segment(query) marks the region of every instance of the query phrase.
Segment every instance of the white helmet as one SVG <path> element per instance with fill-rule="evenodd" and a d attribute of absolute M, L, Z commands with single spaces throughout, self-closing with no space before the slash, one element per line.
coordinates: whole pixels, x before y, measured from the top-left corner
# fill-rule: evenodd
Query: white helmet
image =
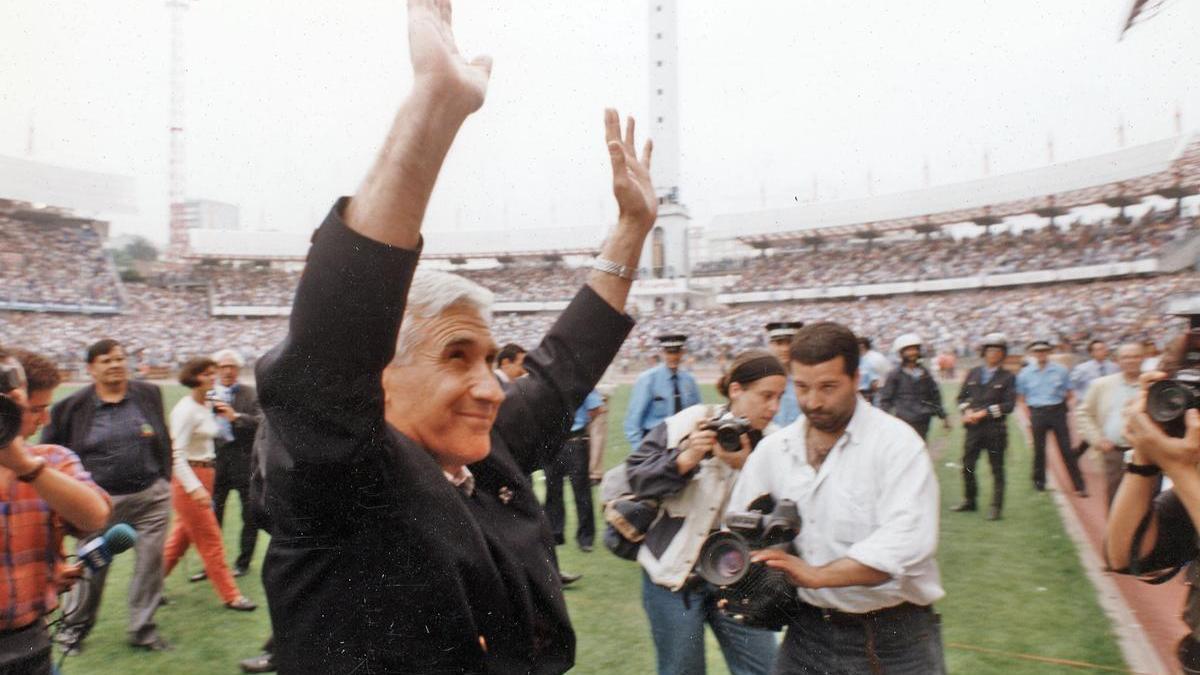
<path fill-rule="evenodd" d="M 896 354 L 900 354 L 904 349 L 915 346 L 920 348 L 923 342 L 920 336 L 914 333 L 905 333 L 896 338 L 893 344 L 893 350 Z"/>

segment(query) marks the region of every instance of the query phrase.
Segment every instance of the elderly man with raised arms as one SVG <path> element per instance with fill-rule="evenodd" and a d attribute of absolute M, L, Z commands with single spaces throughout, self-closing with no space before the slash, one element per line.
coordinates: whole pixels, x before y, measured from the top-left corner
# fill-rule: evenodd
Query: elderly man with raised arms
<path fill-rule="evenodd" d="M 637 157 L 632 119 L 623 135 L 616 111 L 606 112 L 606 135 L 619 216 L 585 285 L 525 362 L 529 374 L 503 393 L 492 372 L 497 348 L 489 328 L 491 293 L 450 273 L 416 273 L 423 215 L 441 164 L 460 126 L 483 102 L 491 67 L 486 57 L 468 61 L 458 54 L 452 34 L 448 1 L 410 0 L 408 25 L 414 84 L 371 171 L 354 197 L 337 203 L 314 238 L 284 341 L 261 360 L 257 372 L 262 409 L 263 499 L 273 536 L 263 570 L 275 635 L 275 657 L 281 672 L 563 672 L 574 664 L 575 639 L 563 599 L 550 531 L 527 476 L 561 446 L 573 412 L 600 378 L 633 324 L 623 310 L 643 241 L 656 219 L 657 201 L 648 174 L 650 144 Z"/>

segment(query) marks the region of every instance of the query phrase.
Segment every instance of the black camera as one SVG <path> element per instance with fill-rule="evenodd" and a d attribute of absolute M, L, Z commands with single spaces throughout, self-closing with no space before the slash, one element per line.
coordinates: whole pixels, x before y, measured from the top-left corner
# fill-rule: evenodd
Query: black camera
<path fill-rule="evenodd" d="M 1172 379 L 1164 380 L 1152 384 L 1147 393 L 1146 412 L 1168 435 L 1179 438 L 1183 437 L 1185 433 L 1184 416 L 1189 409 L 1200 408 L 1200 314 L 1188 314 L 1192 326 L 1185 337 L 1186 342 L 1183 357 L 1178 370 Z"/>
<path fill-rule="evenodd" d="M 716 432 L 717 440 L 723 449 L 729 452 L 736 452 L 742 449 L 741 436 L 751 431 L 752 427 L 750 422 L 747 418 L 736 415 L 730 411 L 707 420 L 702 427 L 703 430 L 710 430 Z"/>
<path fill-rule="evenodd" d="M 799 534 L 802 522 L 795 501 L 781 499 L 777 504 L 768 494 L 755 499 L 746 512 L 731 512 L 725 518 L 725 529 L 710 534 L 702 546 L 695 569 L 699 576 L 713 585 L 720 587 L 735 584 L 744 578 L 752 565 L 750 561 L 751 551 L 776 546 L 787 545 Z"/>
<path fill-rule="evenodd" d="M 6 363 L 0 360 L 0 448 L 6 447 L 18 436 L 22 424 L 23 412 L 22 406 L 8 396 L 10 392 L 26 385 L 24 373 L 19 364 L 14 362 Z"/>

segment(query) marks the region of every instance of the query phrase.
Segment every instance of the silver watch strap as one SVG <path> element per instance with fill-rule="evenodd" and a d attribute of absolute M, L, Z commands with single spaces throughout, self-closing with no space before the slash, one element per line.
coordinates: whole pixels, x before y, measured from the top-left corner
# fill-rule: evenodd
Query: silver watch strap
<path fill-rule="evenodd" d="M 637 270 L 597 256 L 593 261 L 591 267 L 598 271 L 609 274 L 631 281 L 635 279 Z"/>

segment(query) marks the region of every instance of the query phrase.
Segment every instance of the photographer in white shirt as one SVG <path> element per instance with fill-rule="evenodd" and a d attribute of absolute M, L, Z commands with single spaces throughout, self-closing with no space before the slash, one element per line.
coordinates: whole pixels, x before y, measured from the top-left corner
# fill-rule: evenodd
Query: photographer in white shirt
<path fill-rule="evenodd" d="M 784 571 L 797 590 L 800 602 L 775 663 L 775 673 L 830 672 L 945 673 L 938 616 L 931 605 L 944 595 L 935 557 L 938 539 L 939 489 L 923 440 L 905 423 L 868 404 L 857 395 L 859 352 L 857 339 L 849 329 L 831 321 L 807 325 L 794 336 L 789 366 L 803 419 L 764 440 L 748 459 L 729 502 L 728 511 L 742 511 L 761 494 L 795 501 L 804 525 L 793 543 L 797 555 L 773 548 L 756 552 L 753 560 Z"/>

